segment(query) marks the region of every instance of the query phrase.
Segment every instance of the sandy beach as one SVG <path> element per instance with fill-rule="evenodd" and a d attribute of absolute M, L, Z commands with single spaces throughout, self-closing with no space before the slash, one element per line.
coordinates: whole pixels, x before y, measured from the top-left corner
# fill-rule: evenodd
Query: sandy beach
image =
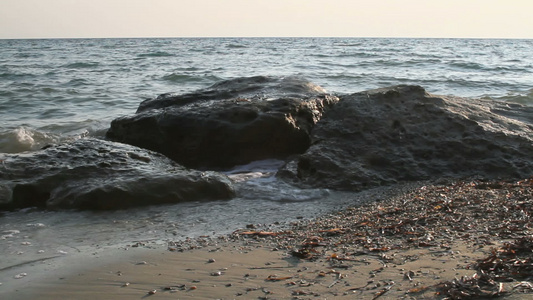
<path fill-rule="evenodd" d="M 2 279 L 0 299 L 300 299 L 471 299 L 478 297 L 504 296 L 508 299 L 530 299 L 533 291 L 532 219 L 533 199 L 533 180 L 508 182 L 460 181 L 418 185 L 369 203 L 310 220 L 301 220 L 284 226 L 250 225 L 227 236 L 202 237 L 198 239 L 173 242 L 164 247 L 147 243 L 132 244 L 65 258 L 59 261 L 52 258 L 2 271 L 12 277 Z"/>

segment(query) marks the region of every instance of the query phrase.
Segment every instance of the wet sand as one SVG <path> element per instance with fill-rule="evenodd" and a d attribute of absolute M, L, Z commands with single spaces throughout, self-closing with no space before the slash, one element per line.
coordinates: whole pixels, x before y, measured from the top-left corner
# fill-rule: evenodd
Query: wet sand
<path fill-rule="evenodd" d="M 54 259 L 39 261 L 27 266 L 31 272 L 19 279 L 10 278 L 0 286 L 0 298 L 5 299 L 301 299 L 457 299 L 469 299 L 463 294 L 473 290 L 452 288 L 445 284 L 455 280 L 475 278 L 478 262 L 502 251 L 502 247 L 520 239 L 531 238 L 533 201 L 532 180 L 525 180 L 520 182 L 491 182 L 471 181 L 419 186 L 411 190 L 359 207 L 351 208 L 312 220 L 303 220 L 289 224 L 286 228 L 263 227 L 251 225 L 228 236 L 208 237 L 171 243 L 166 247 L 148 244 L 137 244 L 80 255 L 55 263 Z M 530 273 L 520 277 L 507 276 L 506 281 L 496 284 L 497 295 L 507 295 L 507 299 L 530 299 L 533 289 L 528 286 L 533 278 Z M 513 261 L 524 266 L 526 271 L 532 266 L 531 254 L 526 251 L 525 256 Z M 19 275 L 22 268 L 12 268 L 13 276 Z M 483 291 L 493 292 L 490 287 L 482 286 Z"/>

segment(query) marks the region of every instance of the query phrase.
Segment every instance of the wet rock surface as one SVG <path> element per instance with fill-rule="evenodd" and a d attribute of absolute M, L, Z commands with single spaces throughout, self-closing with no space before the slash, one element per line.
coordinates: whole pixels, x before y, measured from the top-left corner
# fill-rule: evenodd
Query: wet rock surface
<path fill-rule="evenodd" d="M 369 187 L 405 181 L 436 179 L 444 177 L 525 178 L 533 175 L 533 108 L 515 104 L 494 101 L 435 96 L 428 93 L 420 86 L 397 86 L 389 88 L 368 91 L 345 96 L 331 109 L 327 111 L 312 132 L 312 145 L 306 152 L 287 164 L 277 175 L 293 182 L 308 186 L 357 191 Z"/>
<path fill-rule="evenodd" d="M 160 152 L 179 163 L 191 168 L 208 169 L 227 168 L 257 160 L 274 158 L 284 159 L 291 155 L 303 153 L 310 145 L 310 131 L 320 119 L 324 111 L 338 101 L 337 97 L 323 93 L 323 89 L 307 81 L 293 78 L 250 77 L 221 82 L 208 89 L 180 96 L 163 95 L 155 99 L 143 102 L 135 115 L 114 119 L 106 136 L 113 140 Z"/>
<path fill-rule="evenodd" d="M 155 98 L 143 101 L 139 106 L 137 113 L 153 109 L 181 106 L 200 101 L 221 100 L 228 100 L 237 98 L 254 99 L 269 99 L 293 97 L 295 98 L 321 95 L 327 92 L 321 87 L 302 78 L 296 77 L 281 77 L 259 76 L 243 77 L 219 82 L 207 88 L 181 95 L 172 94 L 172 93 L 163 94 Z"/>
<path fill-rule="evenodd" d="M 71 143 L 48 147 L 41 151 L 5 155 L 0 170 L 0 209 L 12 209 L 30 207 L 51 208 L 67 208 L 96 210 L 119 209 L 128 207 L 209 199 L 228 199 L 235 196 L 231 181 L 224 175 L 214 172 L 203 172 L 186 169 L 160 154 L 127 145 L 96 139 L 82 139 Z"/>

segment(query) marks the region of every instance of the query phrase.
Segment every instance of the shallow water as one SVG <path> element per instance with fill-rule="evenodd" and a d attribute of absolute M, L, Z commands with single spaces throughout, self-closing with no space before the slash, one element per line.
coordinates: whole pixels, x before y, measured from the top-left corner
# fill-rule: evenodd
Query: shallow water
<path fill-rule="evenodd" d="M 531 80 L 533 73 L 533 40 L 433 39 L 289 38 L 204 38 L 200 39 L 88 39 L 54 40 L 0 40 L 0 152 L 17 152 L 37 149 L 48 143 L 87 135 L 102 136 L 112 120 L 121 115 L 134 113 L 140 101 L 168 92 L 182 93 L 209 86 L 222 80 L 259 75 L 278 76 L 302 76 L 334 93 L 348 93 L 399 84 L 419 84 L 432 93 L 468 97 L 485 97 L 533 105 L 533 88 Z"/>
<path fill-rule="evenodd" d="M 168 242 L 206 235 L 218 235 L 230 233 L 249 224 L 258 226 L 289 222 L 303 218 L 308 219 L 351 205 L 378 199 L 384 191 L 374 190 L 358 194 L 331 191 L 324 189 L 297 189 L 275 179 L 275 169 L 283 162 L 274 160 L 267 160 L 236 168 L 227 172 L 236 182 L 238 197 L 228 201 L 189 202 L 105 212 L 63 211 L 43 211 L 30 209 L 14 212 L 7 212 L 0 216 L 0 250 L 3 254 L 0 258 L 0 270 L 16 265 L 58 255 L 75 255 L 81 252 L 87 253 L 103 247 L 149 242 L 155 244 L 164 245 Z"/>

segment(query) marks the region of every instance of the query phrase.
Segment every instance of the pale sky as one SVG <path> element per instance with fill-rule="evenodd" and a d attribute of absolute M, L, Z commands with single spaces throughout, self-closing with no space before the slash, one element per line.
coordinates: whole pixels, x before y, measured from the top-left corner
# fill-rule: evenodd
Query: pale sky
<path fill-rule="evenodd" d="M 533 0 L 0 0 L 0 38 L 89 38 L 112 37 L 328 37 L 448 37 L 471 38 L 533 38 Z"/>

